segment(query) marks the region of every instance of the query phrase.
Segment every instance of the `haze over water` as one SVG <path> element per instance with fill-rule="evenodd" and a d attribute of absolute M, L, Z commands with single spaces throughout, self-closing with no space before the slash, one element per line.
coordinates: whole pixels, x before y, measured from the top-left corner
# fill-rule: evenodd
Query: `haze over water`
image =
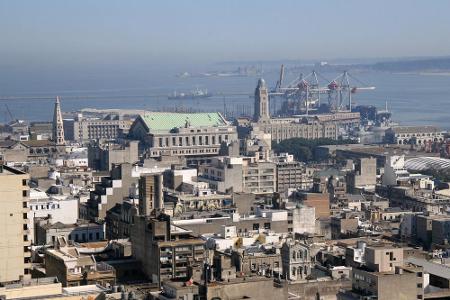
<path fill-rule="evenodd" d="M 10 117 L 6 113 L 6 103 L 15 118 L 37 121 L 51 120 L 54 99 L 23 99 L 19 97 L 53 97 L 57 95 L 62 96 L 62 106 L 64 111 L 73 111 L 85 108 L 103 108 L 159 110 L 181 108 L 205 111 L 226 111 L 245 112 L 250 114 L 253 107 L 253 98 L 246 95 L 217 97 L 191 100 L 168 100 L 166 96 L 174 91 L 185 92 L 197 87 L 206 88 L 214 94 L 221 93 L 244 93 L 253 94 L 258 77 L 200 77 L 178 78 L 174 74 L 185 70 L 178 69 L 142 70 L 137 69 L 135 72 L 128 70 L 124 72 L 82 72 L 71 74 L 56 73 L 30 74 L 19 79 L 12 76 L 3 74 L 0 81 L 0 96 L 13 96 L 18 98 L 7 100 L 0 100 L 0 122 L 9 121 Z M 373 72 L 363 72 L 352 74 L 366 84 L 377 87 L 372 91 L 358 91 L 353 98 L 356 104 L 373 105 L 383 109 L 387 100 L 389 110 L 393 111 L 393 119 L 401 124 L 434 125 L 450 129 L 450 75 L 396 74 Z M 273 87 L 278 77 L 276 70 L 269 70 L 263 75 L 268 85 Z M 287 74 L 286 82 L 294 78 L 295 74 Z M 272 104 L 271 109 L 280 107 L 280 100 L 276 100 L 278 104 Z M 327 79 L 333 79 L 336 74 L 324 74 Z M 326 101 L 325 95 L 322 100 Z M 88 98 L 94 96 L 99 98 Z"/>

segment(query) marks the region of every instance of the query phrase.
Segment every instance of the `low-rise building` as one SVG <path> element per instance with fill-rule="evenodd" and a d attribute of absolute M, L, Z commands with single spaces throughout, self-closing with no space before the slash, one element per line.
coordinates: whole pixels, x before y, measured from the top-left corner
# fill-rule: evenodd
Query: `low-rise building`
<path fill-rule="evenodd" d="M 103 171 L 107 171 L 111 170 L 113 164 L 128 163 L 134 163 L 139 160 L 138 151 L 138 141 L 127 141 L 120 143 L 113 142 L 109 142 L 91 141 L 88 147 L 88 156 L 89 160 L 88 163 L 89 167 L 95 170 Z"/>
<path fill-rule="evenodd" d="M 405 144 L 426 145 L 427 143 L 438 142 L 442 142 L 444 137 L 444 132 L 437 127 L 433 126 L 397 126 L 390 128 L 386 131 L 385 136 L 387 142 L 397 144 Z"/>
<path fill-rule="evenodd" d="M 96 262 L 93 256 L 81 253 L 79 249 L 69 245 L 64 238 L 59 238 L 54 249 L 47 249 L 45 253 L 45 268 L 47 276 L 53 276 L 57 277 L 59 282 L 65 287 L 95 284 L 99 284 L 106 287 L 112 287 L 116 281 L 116 273 L 114 268 L 110 265 L 104 262 Z"/>
<path fill-rule="evenodd" d="M 104 240 L 105 236 L 104 224 L 102 223 L 91 222 L 84 220 L 78 220 L 78 222 L 70 224 L 65 224 L 60 222 L 52 223 L 51 220 L 42 220 L 34 226 L 36 226 L 35 244 L 40 245 L 54 245 L 58 238 L 63 237 L 66 241 L 85 242 L 92 242 Z"/>

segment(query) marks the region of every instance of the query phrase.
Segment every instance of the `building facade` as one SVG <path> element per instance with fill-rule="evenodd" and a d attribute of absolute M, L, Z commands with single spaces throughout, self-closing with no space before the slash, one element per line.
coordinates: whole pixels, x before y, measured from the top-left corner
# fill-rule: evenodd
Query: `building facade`
<path fill-rule="evenodd" d="M 29 198 L 29 186 L 28 188 L 29 175 L 18 170 L 5 166 L 0 161 L 0 258 L 0 282 L 16 281 L 23 278 L 31 278 L 30 272 L 31 264 L 29 248 L 31 244 L 29 237 L 29 230 L 27 214 L 29 210 L 28 206 Z"/>
<path fill-rule="evenodd" d="M 230 125 L 220 113 L 179 113 L 151 112 L 147 114 L 141 115 L 136 119 L 131 127 L 129 135 L 131 139 L 140 140 L 142 148 L 146 150 L 149 157 L 172 156 L 185 156 L 189 157 L 200 156 L 217 156 L 223 142 L 228 143 L 237 140 L 237 132 L 235 127 Z"/>

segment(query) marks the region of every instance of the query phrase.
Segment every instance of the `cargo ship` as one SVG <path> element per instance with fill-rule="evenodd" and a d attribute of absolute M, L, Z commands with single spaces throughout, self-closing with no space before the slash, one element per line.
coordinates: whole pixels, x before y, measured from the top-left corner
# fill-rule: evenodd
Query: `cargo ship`
<path fill-rule="evenodd" d="M 208 89 L 202 89 L 196 88 L 196 89 L 186 93 L 174 91 L 173 93 L 168 96 L 168 99 L 173 100 L 188 99 L 192 99 L 207 98 L 212 96 L 213 95 L 206 90 Z"/>

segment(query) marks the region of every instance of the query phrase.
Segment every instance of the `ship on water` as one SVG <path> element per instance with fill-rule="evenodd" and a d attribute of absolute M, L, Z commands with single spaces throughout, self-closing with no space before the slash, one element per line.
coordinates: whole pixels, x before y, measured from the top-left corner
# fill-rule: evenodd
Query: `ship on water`
<path fill-rule="evenodd" d="M 174 91 L 173 93 L 168 96 L 168 99 L 173 100 L 187 99 L 191 99 L 208 98 L 212 96 L 213 95 L 207 91 L 209 90 L 205 89 L 201 89 L 197 88 L 196 89 L 186 93 Z"/>

